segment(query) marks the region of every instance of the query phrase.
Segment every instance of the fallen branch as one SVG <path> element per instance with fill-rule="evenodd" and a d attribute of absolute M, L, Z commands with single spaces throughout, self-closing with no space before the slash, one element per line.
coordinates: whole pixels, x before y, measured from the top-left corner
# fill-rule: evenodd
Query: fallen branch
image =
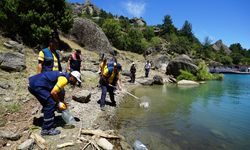
<path fill-rule="evenodd" d="M 67 143 L 60 144 L 56 146 L 58 149 L 63 148 L 69 146 L 73 146 L 75 144 L 72 142 L 65 142 Z"/>
<path fill-rule="evenodd" d="M 108 134 L 104 131 L 100 130 L 82 130 L 81 133 L 89 135 L 95 135 L 101 137 L 112 139 L 120 139 L 120 137 L 115 135 Z"/>
<path fill-rule="evenodd" d="M 33 139 L 34 139 L 36 144 L 37 144 L 39 148 L 43 150 L 47 149 L 47 147 L 45 145 L 46 142 L 45 139 L 38 135 L 38 134 L 33 133 L 29 136 Z"/>
<path fill-rule="evenodd" d="M 81 149 L 84 150 L 88 147 L 89 144 L 90 146 L 91 142 L 89 142 Z"/>

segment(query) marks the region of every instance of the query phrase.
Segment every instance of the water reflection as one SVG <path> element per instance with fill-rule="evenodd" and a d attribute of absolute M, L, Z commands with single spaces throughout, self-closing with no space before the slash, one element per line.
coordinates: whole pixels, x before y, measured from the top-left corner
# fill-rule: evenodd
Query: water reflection
<path fill-rule="evenodd" d="M 120 119 L 118 129 L 127 137 L 132 145 L 134 140 L 139 139 L 142 141 L 152 149 L 228 149 L 248 149 L 250 145 L 249 143 L 250 139 L 250 116 L 249 86 L 250 76 L 246 77 L 234 76 L 225 76 L 225 81 L 212 81 L 197 87 L 179 87 L 175 85 L 169 85 L 138 88 L 132 92 L 139 97 L 146 96 L 150 97 L 151 101 L 150 109 L 147 111 L 138 107 L 139 103 L 133 99 L 128 97 L 128 101 L 122 105 L 122 107 L 119 111 L 118 116 Z"/>

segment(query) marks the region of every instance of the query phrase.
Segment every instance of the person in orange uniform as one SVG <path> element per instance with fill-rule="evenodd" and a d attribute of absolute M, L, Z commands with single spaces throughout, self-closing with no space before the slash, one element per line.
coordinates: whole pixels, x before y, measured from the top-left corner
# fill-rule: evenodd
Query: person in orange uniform
<path fill-rule="evenodd" d="M 51 39 L 49 42 L 49 47 L 44 49 L 39 52 L 38 61 L 38 70 L 37 72 L 38 74 L 46 71 L 62 71 L 62 68 L 60 62 L 59 54 L 57 50 L 58 45 L 58 41 L 54 39 Z"/>
<path fill-rule="evenodd" d="M 64 102 L 64 96 L 65 94 L 64 87 L 69 83 L 73 85 L 76 85 L 77 81 L 81 82 L 80 78 L 80 74 L 78 71 L 74 71 L 70 73 L 70 74 L 57 71 L 46 71 L 48 72 L 41 73 L 30 77 L 29 80 L 29 84 L 28 88 L 31 94 L 34 95 L 43 107 L 42 111 L 44 115 L 42 128 L 41 135 L 55 135 L 60 134 L 60 130 L 55 129 L 54 126 L 54 118 L 55 116 L 54 111 L 56 110 L 57 106 L 60 106 L 59 109 L 64 110 L 67 108 L 65 103 Z"/>
<path fill-rule="evenodd" d="M 118 63 L 114 62 L 111 63 L 113 64 L 108 64 L 105 66 L 99 82 L 100 82 L 100 84 L 102 91 L 100 102 L 100 107 L 102 111 L 106 110 L 104 109 L 105 105 L 106 93 L 109 92 L 110 98 L 111 101 L 113 106 L 116 106 L 116 103 L 114 97 L 114 88 L 117 84 L 119 90 L 123 89 L 122 88 L 121 84 L 120 71 L 122 70 L 122 66 Z"/>

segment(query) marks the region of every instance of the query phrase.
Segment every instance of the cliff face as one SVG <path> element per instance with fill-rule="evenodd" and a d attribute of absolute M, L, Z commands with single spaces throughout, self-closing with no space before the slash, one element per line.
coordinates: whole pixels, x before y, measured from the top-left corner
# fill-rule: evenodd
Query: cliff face
<path fill-rule="evenodd" d="M 75 3 L 70 3 L 69 6 L 70 4 L 73 11 L 73 15 L 76 16 L 78 16 L 80 14 L 86 14 L 91 15 L 91 16 L 95 14 L 98 15 L 100 14 L 100 9 L 93 4 L 89 1 L 87 1 L 83 4 Z"/>

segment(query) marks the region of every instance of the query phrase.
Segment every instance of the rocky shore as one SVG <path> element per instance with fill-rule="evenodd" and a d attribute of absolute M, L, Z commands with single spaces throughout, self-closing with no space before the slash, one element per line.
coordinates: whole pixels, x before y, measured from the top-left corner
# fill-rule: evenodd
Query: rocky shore
<path fill-rule="evenodd" d="M 77 87 L 66 87 L 66 100 L 69 104 L 69 109 L 76 120 L 75 127 L 71 128 L 65 125 L 61 118 L 59 113 L 56 114 L 57 126 L 62 132 L 59 136 L 47 136 L 43 137 L 45 141 L 44 146 L 48 149 L 57 149 L 59 144 L 70 144 L 70 146 L 63 149 L 82 149 L 87 144 L 89 140 L 96 137 L 84 135 L 79 136 L 80 130 L 85 130 L 89 129 L 94 130 L 101 130 L 106 133 L 107 132 L 115 129 L 116 111 L 121 103 L 124 102 L 124 98 L 127 94 L 121 91 L 118 91 L 115 97 L 117 103 L 116 107 L 106 105 L 105 111 L 101 111 L 98 103 L 97 102 L 100 98 L 101 94 L 101 90 L 97 87 L 99 78 L 97 71 L 99 62 L 98 61 L 98 53 L 84 50 L 77 44 L 62 37 L 62 40 L 69 45 L 72 49 L 76 48 L 80 48 L 84 57 L 82 73 L 83 84 L 81 88 Z M 0 71 L 2 87 L 1 88 L 1 107 L 12 105 L 14 103 L 18 104 L 17 112 L 8 112 L 1 116 L 1 122 L 5 121 L 0 128 L 0 145 L 1 149 L 26 149 L 21 146 L 27 144 L 34 149 L 41 149 L 41 145 L 38 145 L 35 137 L 40 134 L 40 130 L 42 116 L 41 111 L 41 107 L 37 100 L 30 94 L 29 94 L 26 86 L 28 77 L 36 73 L 36 69 L 37 55 L 34 50 L 24 47 L 22 50 L 24 58 L 21 67 L 26 68 L 25 71 L 14 72 L 5 70 Z M 144 78 L 144 66 L 145 60 L 143 56 L 127 52 L 126 53 L 121 51 L 118 56 L 118 60 L 123 66 L 124 71 L 122 76 L 123 88 L 124 91 L 130 91 L 138 86 L 142 86 L 156 84 L 163 84 L 163 82 L 169 82 L 169 77 L 163 72 L 156 70 L 152 70 L 150 73 L 150 78 Z M 125 142 L 127 140 L 116 131 L 112 131 L 114 134 L 119 136 L 119 139 L 108 139 L 116 149 L 130 149 L 129 145 Z M 136 83 L 133 84 L 128 82 L 129 78 L 124 72 L 128 72 L 128 71 L 133 60 L 135 61 L 137 69 Z M 12 52 L 8 49 L 3 46 L 1 49 L 1 53 Z M 69 53 L 68 52 L 61 54 L 66 57 Z M 110 101 L 108 94 L 106 101 Z M 64 60 L 63 65 L 67 64 Z M 85 141 L 81 139 L 88 139 Z"/>

